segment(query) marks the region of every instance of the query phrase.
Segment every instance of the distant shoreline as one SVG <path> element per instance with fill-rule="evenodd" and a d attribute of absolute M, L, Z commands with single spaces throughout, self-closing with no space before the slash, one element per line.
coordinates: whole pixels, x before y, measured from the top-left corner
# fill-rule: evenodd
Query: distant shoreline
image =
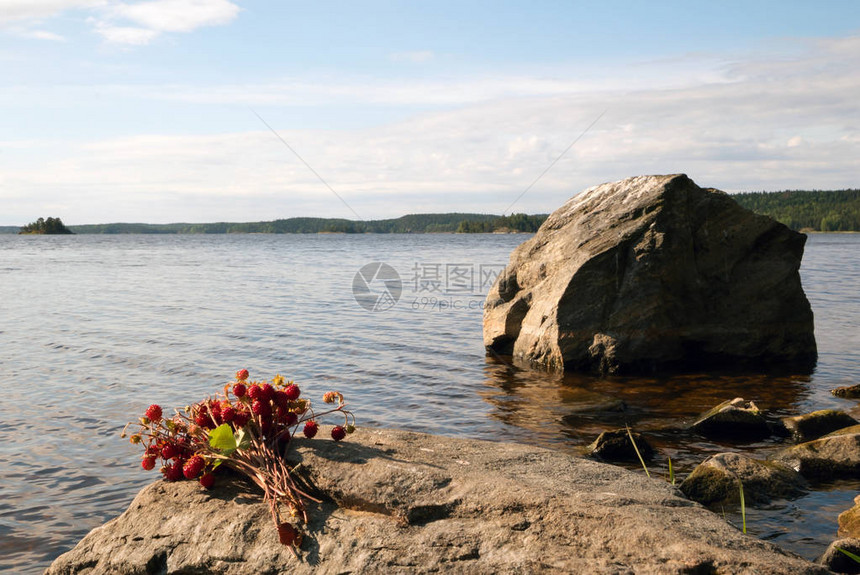
<path fill-rule="evenodd" d="M 545 214 L 520 214 L 502 215 L 452 212 L 446 213 L 411 214 L 392 219 L 370 220 L 351 220 L 339 218 L 300 217 L 253 222 L 173 223 L 166 224 L 120 223 L 76 225 L 66 226 L 76 234 L 180 234 L 287 233 L 295 234 L 336 233 L 352 234 L 377 233 L 534 233 L 549 215 Z M 743 208 L 771 217 L 794 230 L 806 233 L 860 233 L 860 189 L 832 191 L 816 191 L 749 192 L 730 194 Z M 0 226 L 0 234 L 17 234 L 23 226 Z"/>

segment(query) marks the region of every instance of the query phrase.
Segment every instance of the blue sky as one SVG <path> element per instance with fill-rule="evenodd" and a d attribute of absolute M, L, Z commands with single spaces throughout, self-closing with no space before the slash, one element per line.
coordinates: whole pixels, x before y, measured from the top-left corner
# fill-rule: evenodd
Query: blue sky
<path fill-rule="evenodd" d="M 583 137 L 510 209 L 530 213 L 549 212 L 586 187 L 638 174 L 685 172 L 701 185 L 730 191 L 860 187 L 860 6 L 859 2 L 314 2 L 218 0 L 0 0 L 0 225 L 19 225 L 43 216 L 60 216 L 68 224 L 116 222 L 249 221 L 301 216 L 383 218 L 418 212 L 503 212 L 579 135 Z M 256 116 L 261 116 L 327 183 L 323 184 Z"/>

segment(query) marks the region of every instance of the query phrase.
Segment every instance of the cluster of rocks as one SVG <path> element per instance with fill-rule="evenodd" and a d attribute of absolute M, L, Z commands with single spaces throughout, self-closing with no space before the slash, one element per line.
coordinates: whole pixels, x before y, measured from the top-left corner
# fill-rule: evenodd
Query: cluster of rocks
<path fill-rule="evenodd" d="M 751 401 L 736 398 L 720 404 L 699 417 L 690 427 L 690 431 L 715 440 L 759 440 L 774 435 L 792 439 L 796 443 L 777 451 L 763 461 L 741 453 L 725 452 L 709 456 L 685 478 L 678 488 L 690 499 L 706 505 L 739 504 L 742 485 L 745 505 L 769 504 L 774 499 L 793 499 L 807 494 L 813 481 L 860 477 L 860 423 L 847 413 L 837 410 L 822 410 L 772 421 Z M 605 461 L 635 461 L 640 455 L 646 462 L 655 452 L 643 435 L 624 429 L 602 433 L 588 448 L 592 456 Z M 838 551 L 838 547 L 852 552 L 860 543 L 860 499 L 858 495 L 857 506 L 839 516 L 839 538 L 819 560 L 833 570 L 842 573 L 860 572 L 860 565 Z"/>

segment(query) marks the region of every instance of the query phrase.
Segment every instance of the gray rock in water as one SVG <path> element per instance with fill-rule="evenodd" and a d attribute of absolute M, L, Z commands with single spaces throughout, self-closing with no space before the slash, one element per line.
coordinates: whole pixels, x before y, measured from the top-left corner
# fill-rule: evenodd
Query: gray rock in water
<path fill-rule="evenodd" d="M 46 574 L 108 573 L 120 575 L 151 573 L 210 573 L 215 574 L 278 573 L 547 573 L 646 574 L 721 573 L 826 574 L 826 570 L 772 544 L 742 534 L 713 513 L 684 498 L 666 482 L 608 465 L 529 446 L 447 438 L 407 432 L 360 430 L 346 442 L 297 440 L 295 453 L 326 503 L 310 509 L 312 538 L 305 542 L 302 562 L 296 561 L 280 543 L 261 496 L 241 482 L 226 483 L 207 493 L 191 482 L 168 483 L 158 482 L 144 489 L 121 516 L 92 531 L 71 551 L 57 559 Z"/>
<path fill-rule="evenodd" d="M 855 574 L 860 573 L 860 563 L 839 550 L 841 549 L 855 555 L 860 556 L 860 539 L 850 538 L 844 538 L 834 541 L 817 561 L 835 573 Z"/>
<path fill-rule="evenodd" d="M 752 401 L 748 402 L 741 398 L 735 399 L 723 402 L 702 415 L 691 425 L 691 429 L 711 439 L 725 439 L 749 441 L 759 440 L 770 435 L 771 431 L 762 413 Z"/>
<path fill-rule="evenodd" d="M 776 453 L 771 459 L 793 468 L 809 479 L 855 478 L 860 476 L 860 425 L 856 425 L 829 434 L 821 438 L 793 446 Z"/>
<path fill-rule="evenodd" d="M 651 372 L 659 369 L 754 368 L 771 365 L 810 369 L 817 358 L 812 309 L 802 289 L 798 272 L 806 237 L 775 221 L 742 208 L 727 193 L 700 188 L 684 175 L 635 177 L 591 188 L 576 196 L 548 217 L 535 236 L 515 249 L 506 268 L 488 294 L 484 314 L 484 343 L 489 353 L 509 355 L 555 369 L 617 373 Z"/>
<path fill-rule="evenodd" d="M 860 384 L 854 384 L 856 385 L 840 387 L 830 391 L 835 396 L 848 399 L 853 399 L 860 398 Z"/>
<path fill-rule="evenodd" d="M 783 418 L 782 422 L 795 440 L 799 442 L 811 441 L 832 432 L 852 426 L 857 425 L 858 421 L 843 411 L 827 409 L 829 410 L 820 410 L 806 414 Z"/>
<path fill-rule="evenodd" d="M 631 432 L 636 443 L 631 442 L 627 429 L 619 429 L 602 432 L 593 443 L 588 446 L 588 454 L 601 460 L 609 462 L 639 462 L 639 454 L 646 462 L 654 456 L 654 449 L 639 432 Z M 637 456 L 637 448 L 639 453 Z"/>
<path fill-rule="evenodd" d="M 738 453 L 722 453 L 710 457 L 700 464 L 679 486 L 680 490 L 691 499 L 706 505 L 724 502 L 739 503 L 740 489 L 739 481 L 743 485 L 745 501 L 754 504 L 770 502 L 774 498 L 796 498 L 807 492 L 807 484 L 801 475 L 792 469 L 772 462 L 759 461 Z"/>

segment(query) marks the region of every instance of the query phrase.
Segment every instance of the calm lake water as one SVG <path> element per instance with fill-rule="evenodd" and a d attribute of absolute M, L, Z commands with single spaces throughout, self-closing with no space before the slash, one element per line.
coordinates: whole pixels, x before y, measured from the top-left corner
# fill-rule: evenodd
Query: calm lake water
<path fill-rule="evenodd" d="M 857 383 L 860 364 L 860 235 L 811 235 L 802 267 L 803 284 L 814 308 L 820 361 L 813 376 L 733 376 L 706 374 L 645 379 L 560 376 L 526 370 L 484 358 L 481 330 L 482 304 L 487 285 L 525 236 L 509 235 L 223 235 L 207 236 L 0 236 L 0 368 L 5 380 L 0 405 L 0 571 L 38 573 L 91 529 L 120 513 L 139 489 L 160 476 L 140 470 L 138 449 L 119 438 L 120 429 L 152 403 L 180 407 L 218 391 L 243 366 L 260 379 L 280 373 L 297 381 L 311 398 L 333 388 L 344 392 L 361 425 L 395 427 L 449 435 L 524 442 L 577 453 L 602 430 L 630 424 L 673 460 L 681 478 L 709 453 L 728 450 L 754 451 L 762 456 L 780 446 L 773 441 L 741 446 L 712 444 L 680 431 L 699 413 L 721 401 L 741 395 L 774 414 L 793 414 L 821 408 L 841 408 L 860 418 L 857 402 L 833 398 L 830 388 Z M 809 558 L 816 557 L 836 535 L 836 515 L 852 505 L 860 480 L 824 485 L 807 497 L 747 512 L 748 530 Z M 355 300 L 356 272 L 370 262 L 387 262 L 403 281 L 399 301 L 386 311 L 367 311 Z M 625 412 L 605 413 L 593 409 L 608 397 L 626 402 Z M 666 468 L 658 456 L 651 470 L 659 475 Z M 725 508 L 726 518 L 736 521 L 737 510 Z"/>

